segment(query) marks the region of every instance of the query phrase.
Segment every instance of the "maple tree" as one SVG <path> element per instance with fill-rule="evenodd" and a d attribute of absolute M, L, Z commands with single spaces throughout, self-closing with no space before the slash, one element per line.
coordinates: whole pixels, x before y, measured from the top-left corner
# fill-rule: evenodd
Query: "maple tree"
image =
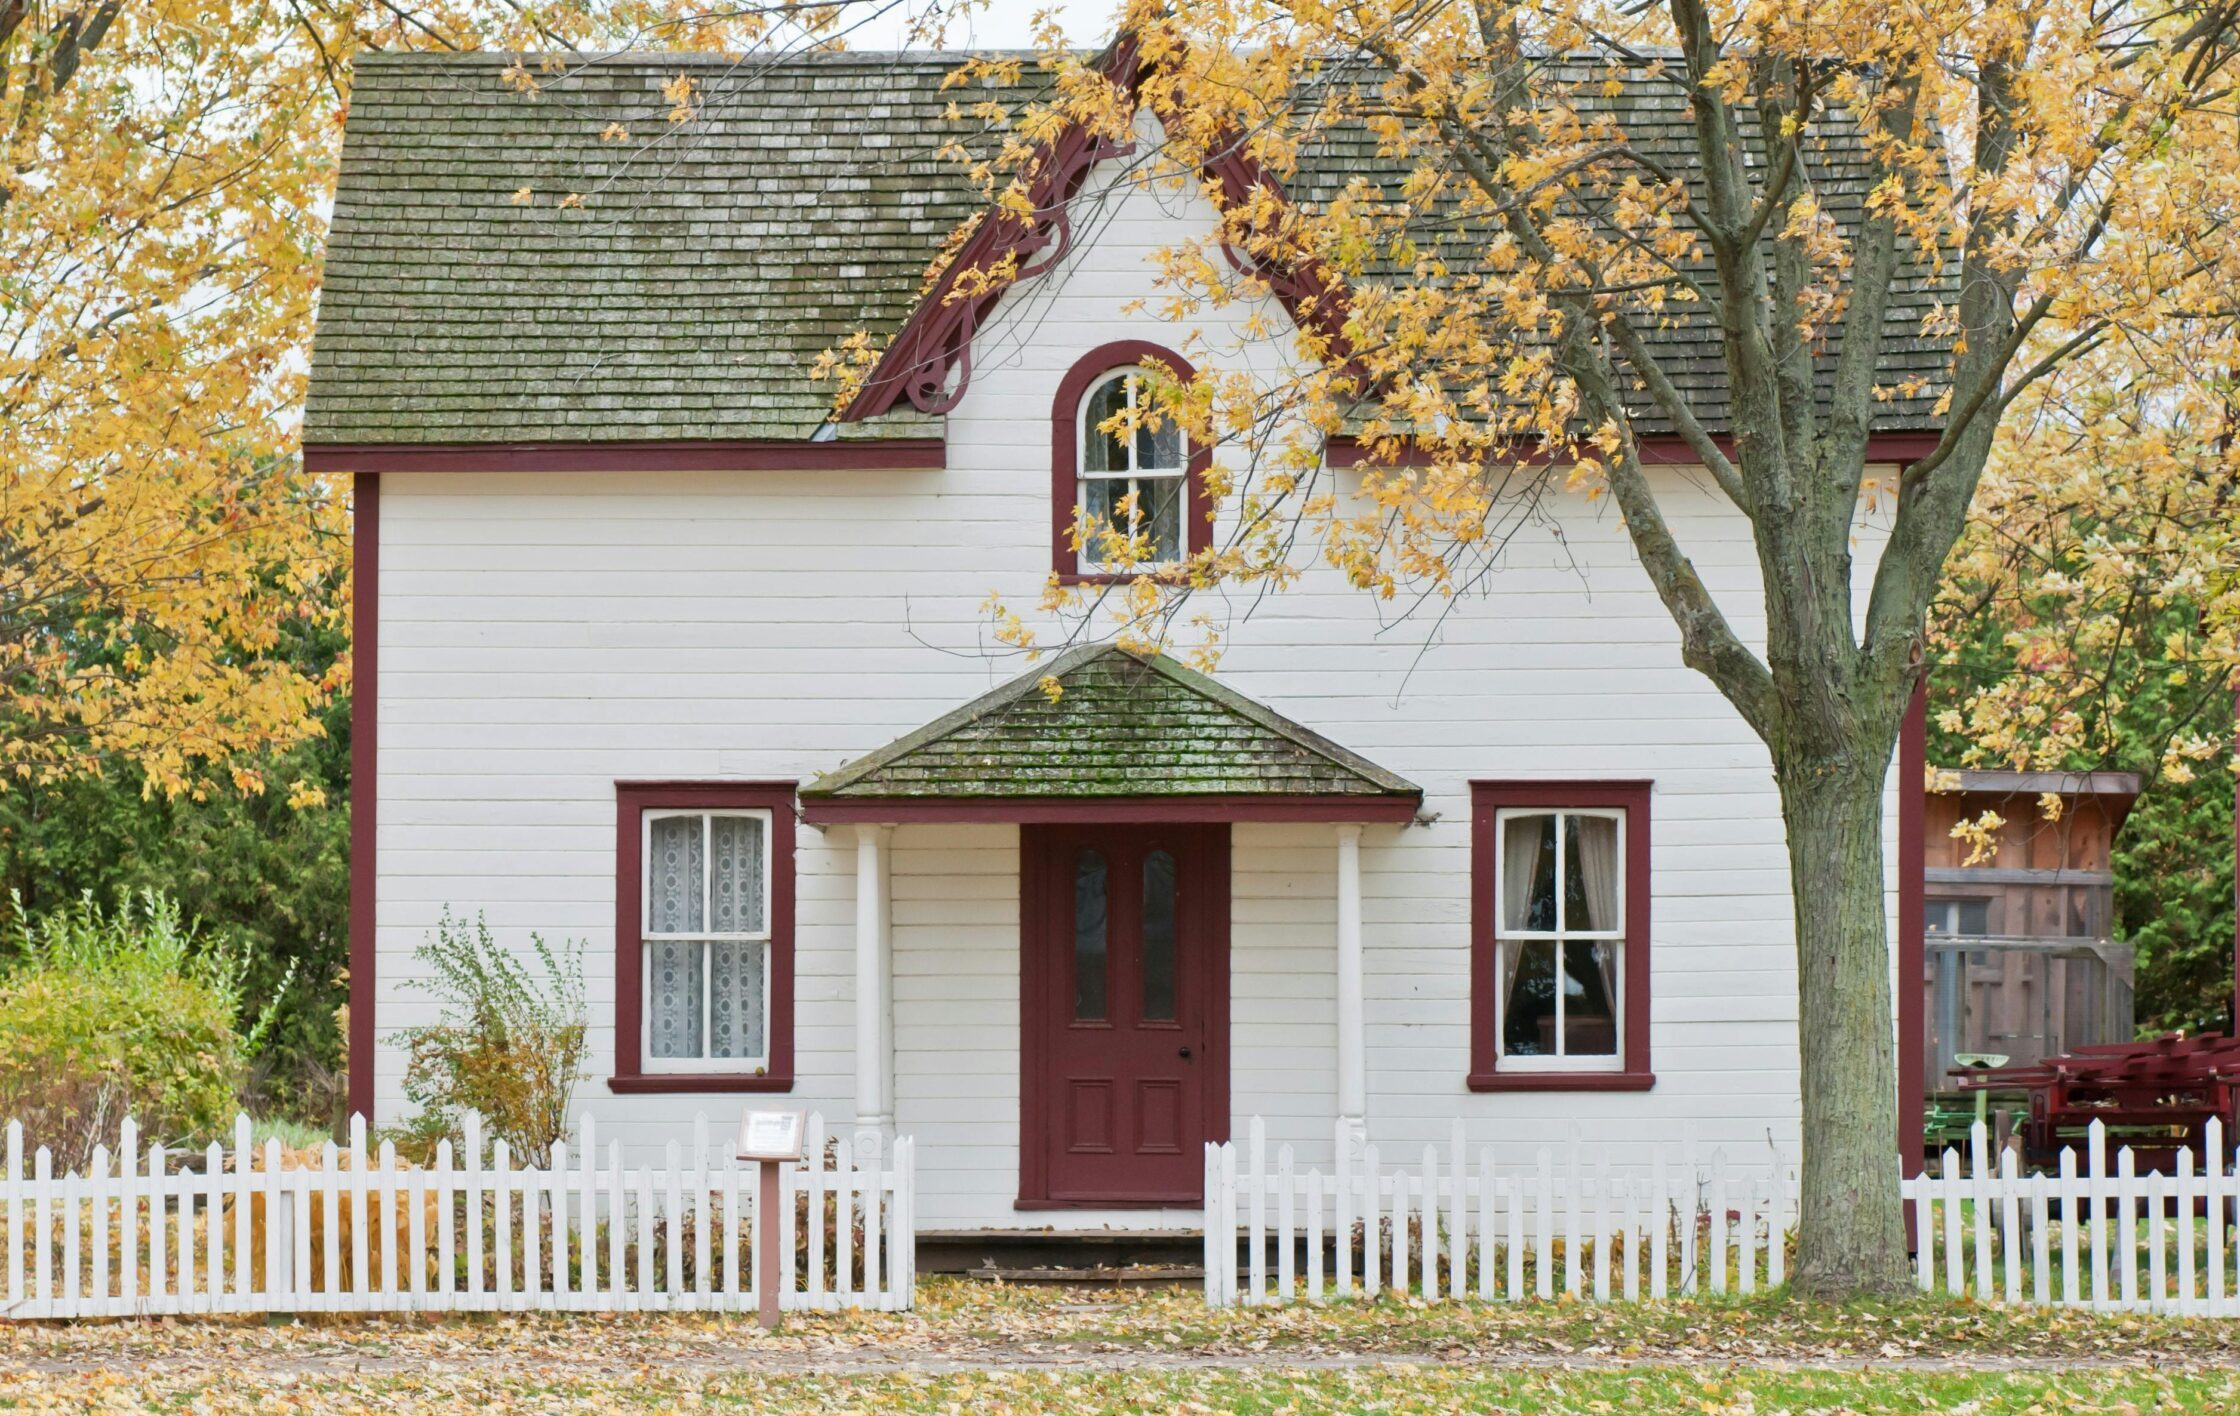
<path fill-rule="evenodd" d="M 318 731 L 321 703 L 348 688 L 347 659 L 320 675 L 275 648 L 288 630 L 340 626 L 347 617 L 347 489 L 301 475 L 295 444 L 323 241 L 354 55 L 369 46 L 553 51 L 641 46 L 739 49 L 817 42 L 894 5 L 822 9 L 780 4 L 710 7 L 669 0 L 271 0 L 0 0 L 0 512 L 0 781 L 50 781 L 130 763 L 149 792 L 200 795 L 216 779 L 257 791 L 267 755 Z M 507 77 L 529 99 L 541 61 L 526 58 Z M 318 801 L 316 785 L 298 782 L 295 799 Z"/>
<path fill-rule="evenodd" d="M 2237 149 L 2229 90 L 2240 15 L 2231 4 L 2113 5 L 2070 0 L 1669 0 L 1642 4 L 1280 0 L 1139 0 L 1124 16 L 1140 70 L 1049 47 L 1053 96 L 1016 117 L 1010 150 L 981 171 L 1006 204 L 1022 207 L 1038 140 L 1063 121 L 1146 142 L 1137 179 L 1198 188 L 1219 210 L 1215 229 L 1159 253 L 1160 313 L 1181 322 L 1290 286 L 1295 371 L 1155 379 L 1152 412 L 1230 449 L 1210 475 L 1242 528 L 1180 569 L 1144 572 L 1117 594 L 1051 585 L 1043 608 L 1078 615 L 1098 596 L 1132 636 L 1166 637 L 1191 590 L 1223 582 L 1289 583 L 1316 557 L 1371 594 L 1452 594 L 1497 554 L 1519 507 L 1562 492 L 1610 498 L 1678 631 L 1684 661 L 1708 676 L 1768 748 L 1787 829 L 1798 957 L 1804 1160 L 1797 1283 L 1809 1292 L 1898 1292 L 1910 1282 L 1896 1186 L 1897 1090 L 1881 835 L 1884 786 L 1905 713 L 1930 661 L 1924 619 L 1984 478 L 2004 415 L 2090 383 L 2095 362 L 2227 323 Z M 1763 602 L 1721 601 L 1692 567 L 1644 443 L 1666 427 L 1750 526 Z M 1714 423 L 1660 354 L 1660 332 L 1685 319 L 1716 329 L 1725 406 Z M 1943 349 L 1934 373 L 1888 378 L 1893 292 L 1921 265 L 1938 298 L 1917 332 Z M 1339 133 L 1367 134 L 1381 166 L 1317 201 L 1283 199 L 1279 189 Z M 1886 405 L 1929 396 L 1938 435 L 1889 482 L 1868 456 Z M 1661 92 L 1683 152 L 1635 141 L 1617 96 Z M 2024 452 L 1999 465 L 1988 517 L 2019 515 L 2045 465 Z M 1338 430 L 1356 431 L 1368 453 L 1356 499 L 1338 497 L 1321 449 Z M 2212 564 L 2229 580 L 2230 544 L 2212 532 L 2186 537 L 2173 585 Z M 2104 460 L 2082 489 L 2095 508 L 2147 485 Z M 1239 150 L 1271 177 L 1241 193 L 1201 174 Z M 1984 724 L 2040 688 L 2015 687 L 1978 702 Z M 1113 528 L 1082 525 L 1114 561 L 1134 550 Z M 1031 647 L 1032 627 L 999 605 L 999 634 Z M 1881 505 L 1887 536 L 1862 535 L 1862 503 Z M 2053 741 L 2032 709 L 2013 743 Z M 1855 159 L 1865 171 L 1847 191 L 1833 174 Z M 1762 648 L 1735 620 L 1763 612 Z M 1003 76 L 1015 61 L 989 59 L 969 71 Z"/>

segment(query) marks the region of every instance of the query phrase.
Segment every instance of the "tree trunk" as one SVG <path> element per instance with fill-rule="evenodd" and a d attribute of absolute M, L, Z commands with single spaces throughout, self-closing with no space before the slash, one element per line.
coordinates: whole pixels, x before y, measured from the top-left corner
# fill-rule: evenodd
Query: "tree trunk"
<path fill-rule="evenodd" d="M 1791 864 L 1799 971 L 1803 1162 L 1796 1288 L 1815 1297 L 1896 1296 L 1911 1288 L 1898 1180 L 1894 1024 L 1881 837 L 1883 777 L 1892 744 L 1877 751 L 1862 743 L 1843 751 L 1775 755 Z"/>

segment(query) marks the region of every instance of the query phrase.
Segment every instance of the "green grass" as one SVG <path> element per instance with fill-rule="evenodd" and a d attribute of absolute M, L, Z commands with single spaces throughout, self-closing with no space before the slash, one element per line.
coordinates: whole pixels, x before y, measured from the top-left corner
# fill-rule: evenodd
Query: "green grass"
<path fill-rule="evenodd" d="M 1948 1412 L 1979 1416 L 2028 1413 L 2228 1412 L 2240 1406 L 2240 1378 L 2228 1372 L 1926 1373 L 1642 1369 L 1598 1372 L 1496 1371 L 1463 1367 L 1385 1367 L 1344 1371 L 1196 1370 L 965 1372 L 865 1376 L 641 1373 L 627 1377 L 575 1378 L 557 1361 L 515 1372 L 431 1373 L 402 1376 L 308 1376 L 269 1386 L 210 1376 L 182 1381 L 151 1375 L 120 1383 L 65 1382 L 23 1387 L 0 1375 L 0 1408 L 193 1410 L 326 1409 L 621 1411 L 697 1409 L 753 1411 L 930 1413 L 1125 1412 L 1354 1413 L 1532 1412 L 1553 1416 L 1682 1411 L 1718 1416 Z"/>
<path fill-rule="evenodd" d="M 0 1410 L 464 1410 L 477 1412 L 678 1410 L 933 1412 L 996 1416 L 1027 1412 L 1519 1412 L 1619 1416 L 1678 1410 L 1712 1416 L 1907 1413 L 2240 1412 L 2240 1324 L 2002 1309 L 1945 1301 L 1825 1305 L 1774 1295 L 1739 1301 L 1628 1305 L 1375 1302 L 1209 1313 L 1197 1293 L 1002 1288 L 931 1277 L 914 1313 L 793 1316 L 773 1335 L 741 1316 L 615 1315 L 317 1319 L 274 1328 L 252 1319 L 0 1327 Z"/>

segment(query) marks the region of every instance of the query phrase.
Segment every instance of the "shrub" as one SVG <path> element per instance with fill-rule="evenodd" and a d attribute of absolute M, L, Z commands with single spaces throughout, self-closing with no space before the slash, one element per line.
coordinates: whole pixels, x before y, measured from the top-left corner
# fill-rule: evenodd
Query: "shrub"
<path fill-rule="evenodd" d="M 520 958 L 498 946 L 480 915 L 470 927 L 445 911 L 435 933 L 416 951 L 443 1006 L 436 1025 L 401 1030 L 396 1038 L 409 1052 L 404 1091 L 421 1110 L 406 1136 L 435 1136 L 453 1132 L 463 1111 L 481 1115 L 491 1140 L 505 1140 L 516 1160 L 541 1167 L 549 1162 L 552 1146 L 566 1135 L 572 1089 L 583 1074 L 588 1030 L 579 941 L 554 951 L 539 935 L 530 935 L 535 960 L 546 980 L 540 982 Z"/>
<path fill-rule="evenodd" d="M 137 1118 L 144 1138 L 180 1145 L 224 1134 L 237 1108 L 240 1082 L 279 1004 L 277 992 L 245 1029 L 240 1025 L 246 958 L 238 945 L 203 939 L 173 900 L 152 891 L 121 898 L 114 911 L 103 910 L 90 895 L 33 920 L 16 900 L 17 955 L 0 980 L 0 1116 L 23 1121 L 27 1146 L 48 1145 L 60 1167 L 84 1168 L 96 1143 L 115 1140 L 116 1127 L 127 1114 Z"/>

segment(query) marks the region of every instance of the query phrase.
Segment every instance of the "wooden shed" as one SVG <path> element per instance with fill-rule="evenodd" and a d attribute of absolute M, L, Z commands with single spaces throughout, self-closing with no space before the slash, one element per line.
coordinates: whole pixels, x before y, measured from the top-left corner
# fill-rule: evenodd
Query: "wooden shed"
<path fill-rule="evenodd" d="M 2136 774 L 1943 770 L 1924 804 L 1923 1075 L 1929 1094 L 1949 1090 L 1957 1056 L 1989 1056 L 2022 1066 L 2085 1045 L 2131 1040 L 2134 1031 L 2132 947 L 2113 938 L 2112 843 L 2141 787 Z M 1998 817 L 1990 852 L 1970 863 L 1974 843 L 1954 835 L 1955 826 L 1988 813 Z"/>

